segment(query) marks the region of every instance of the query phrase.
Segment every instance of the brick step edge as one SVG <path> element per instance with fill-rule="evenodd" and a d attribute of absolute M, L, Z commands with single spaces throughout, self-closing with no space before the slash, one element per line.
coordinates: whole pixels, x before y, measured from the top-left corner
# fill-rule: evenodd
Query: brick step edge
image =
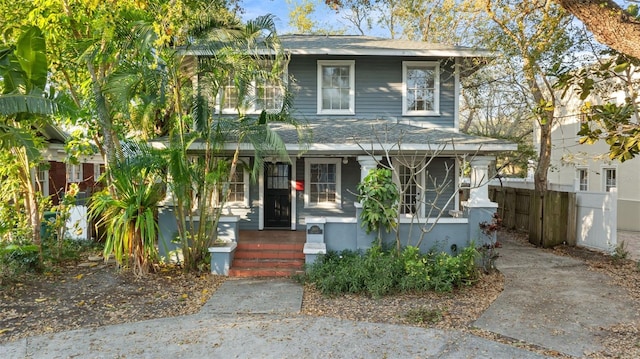
<path fill-rule="evenodd" d="M 303 268 L 305 263 L 304 259 L 293 259 L 289 260 L 277 259 L 234 259 L 231 267 L 239 269 L 246 268 Z"/>
<path fill-rule="evenodd" d="M 297 274 L 302 274 L 305 272 L 303 270 L 291 269 L 274 269 L 252 268 L 231 268 L 229 271 L 229 276 L 232 277 L 290 277 Z"/>
<path fill-rule="evenodd" d="M 239 242 L 237 246 L 237 250 L 283 250 L 302 251 L 304 247 L 304 243 L 245 243 Z"/>
<path fill-rule="evenodd" d="M 237 250 L 236 251 L 233 258 L 242 259 L 303 259 L 306 257 L 302 251 L 267 251 L 261 250 L 257 251 Z"/>

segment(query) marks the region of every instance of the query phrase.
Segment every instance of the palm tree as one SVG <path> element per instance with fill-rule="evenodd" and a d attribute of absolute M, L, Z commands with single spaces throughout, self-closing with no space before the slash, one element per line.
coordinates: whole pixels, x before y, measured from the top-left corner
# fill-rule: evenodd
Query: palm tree
<path fill-rule="evenodd" d="M 0 49 L 0 76 L 3 80 L 0 97 L 0 150 L 10 152 L 17 165 L 14 173 L 19 180 L 21 194 L 15 198 L 24 198 L 24 208 L 31 226 L 31 240 L 41 249 L 40 227 L 41 217 L 36 188 L 32 179 L 32 170 L 40 161 L 41 140 L 33 129 L 41 128 L 48 123 L 41 115 L 51 115 L 59 112 L 58 102 L 47 98 L 43 91 L 47 80 L 47 69 L 46 46 L 41 30 L 36 27 L 29 27 L 22 32 L 16 43 Z"/>
<path fill-rule="evenodd" d="M 277 113 L 262 112 L 259 116 L 247 116 L 243 111 L 243 104 L 250 100 L 251 85 L 266 80 L 287 90 L 282 77 L 284 65 L 287 60 L 279 44 L 272 16 L 263 16 L 244 25 L 238 25 L 225 29 L 216 28 L 208 32 L 199 32 L 207 37 L 207 42 L 198 49 L 209 56 L 199 59 L 198 67 L 200 80 L 207 83 L 196 89 L 191 116 L 180 116 L 171 134 L 170 147 L 170 162 L 171 190 L 174 194 L 179 235 L 186 268 L 197 269 L 206 257 L 208 248 L 216 238 L 218 222 L 229 194 L 229 185 L 240 163 L 239 158 L 241 146 L 248 143 L 253 146 L 255 159 L 251 172 L 254 179 L 266 155 L 275 155 L 284 160 L 289 158 L 282 139 L 268 127 L 270 122 L 285 122 L 299 128 L 295 120 L 290 116 L 291 94 L 285 91 L 282 107 Z M 209 102 L 222 95 L 223 85 L 231 80 L 237 89 L 231 102 L 235 103 L 237 115 L 230 116 L 212 112 L 213 104 Z M 189 148 L 194 141 L 199 141 L 204 148 L 196 162 L 189 162 Z M 223 145 L 234 142 L 235 148 L 231 153 L 223 151 Z M 193 214 L 200 218 L 199 225 L 193 225 Z M 194 190 L 197 204 L 192 203 Z M 197 208 L 197 212 L 193 213 L 191 208 Z"/>

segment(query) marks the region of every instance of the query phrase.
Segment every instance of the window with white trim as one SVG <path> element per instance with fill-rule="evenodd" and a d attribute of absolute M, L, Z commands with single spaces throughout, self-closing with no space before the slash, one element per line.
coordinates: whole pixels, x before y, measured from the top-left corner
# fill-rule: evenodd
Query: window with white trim
<path fill-rule="evenodd" d="M 282 81 L 278 81 L 273 79 L 260 79 L 244 83 L 230 74 L 220 88 L 218 97 L 216 100 L 216 106 L 219 112 L 225 114 L 237 114 L 239 109 L 251 113 L 259 113 L 263 110 L 270 112 L 276 112 L 281 110 L 285 93 L 287 73 L 287 69 L 285 68 L 282 75 Z M 240 86 L 246 88 L 241 104 L 240 101 Z M 268 71 L 269 64 L 265 64 L 265 71 Z"/>
<path fill-rule="evenodd" d="M 330 61 L 326 60 L 318 60 L 317 65 L 317 97 L 317 110 L 318 114 L 355 114 L 355 61 L 351 60 Z"/>
<path fill-rule="evenodd" d="M 219 100 L 219 105 L 221 113 L 237 113 L 239 105 L 239 93 L 236 81 L 231 74 L 226 80 L 220 90 L 221 96 Z"/>
<path fill-rule="evenodd" d="M 249 206 L 249 172 L 242 163 L 249 163 L 249 158 L 240 158 L 236 167 L 235 172 L 229 184 L 229 192 L 227 200 L 224 205 L 237 208 L 240 207 L 244 208 Z M 218 193 L 218 202 L 222 201 L 222 193 Z"/>
<path fill-rule="evenodd" d="M 341 208 L 341 159 L 314 159 L 310 158 L 305 160 L 305 207 L 324 207 Z"/>
<path fill-rule="evenodd" d="M 282 85 L 270 80 L 259 81 L 256 87 L 256 101 L 255 110 L 260 111 L 264 110 L 268 112 L 276 112 L 282 109 L 284 94 L 284 89 Z"/>
<path fill-rule="evenodd" d="M 440 70 L 438 62 L 410 61 L 403 61 L 403 115 L 439 115 L 440 81 Z"/>
<path fill-rule="evenodd" d="M 605 168 L 603 169 L 604 191 L 607 192 L 611 192 L 611 190 L 617 187 L 617 176 L 616 169 L 614 168 Z"/>
<path fill-rule="evenodd" d="M 46 168 L 38 168 L 36 174 L 37 188 L 41 190 L 42 195 L 45 197 L 49 196 L 49 170 Z"/>
<path fill-rule="evenodd" d="M 82 166 L 82 164 L 71 164 L 67 163 L 66 166 L 66 170 L 67 182 L 70 183 L 79 183 L 83 181 Z"/>
<path fill-rule="evenodd" d="M 424 205 L 423 195 L 422 191 L 424 186 L 423 176 L 422 171 L 418 172 L 423 166 L 409 166 L 401 164 L 396 164 L 396 170 L 398 171 L 399 189 L 401 193 L 401 204 L 399 210 L 401 214 L 408 215 L 412 215 L 424 213 L 423 209 Z"/>
<path fill-rule="evenodd" d="M 576 171 L 577 186 L 577 190 L 580 191 L 588 191 L 588 169 L 584 168 L 578 168 Z"/>

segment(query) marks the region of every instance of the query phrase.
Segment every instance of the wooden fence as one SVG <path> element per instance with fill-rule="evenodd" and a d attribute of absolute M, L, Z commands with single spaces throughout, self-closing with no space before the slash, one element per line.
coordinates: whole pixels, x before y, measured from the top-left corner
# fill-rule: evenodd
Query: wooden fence
<path fill-rule="evenodd" d="M 506 228 L 521 231 L 528 232 L 530 242 L 536 245 L 544 247 L 551 247 L 563 243 L 575 245 L 576 241 L 576 219 L 575 206 L 576 200 L 575 193 L 554 191 L 548 191 L 544 194 L 528 189 L 493 186 L 489 186 L 489 197 L 499 205 L 498 212 L 503 220 L 503 224 Z"/>

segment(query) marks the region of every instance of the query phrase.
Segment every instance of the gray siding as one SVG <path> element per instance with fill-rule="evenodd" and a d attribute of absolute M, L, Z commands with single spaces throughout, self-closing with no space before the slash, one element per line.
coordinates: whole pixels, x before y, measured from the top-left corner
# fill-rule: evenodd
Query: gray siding
<path fill-rule="evenodd" d="M 426 203 L 424 216 L 430 217 L 435 217 L 440 213 L 439 207 L 443 210 L 446 216 L 448 216 L 448 210 L 453 210 L 455 207 L 455 200 L 451 200 L 448 206 L 444 206 L 454 193 L 456 186 L 456 180 L 455 176 L 456 172 L 455 165 L 455 160 L 451 158 L 434 158 L 428 167 L 428 171 L 425 176 L 426 180 L 425 186 L 427 192 L 425 195 L 425 201 Z M 444 192 L 438 197 L 435 191 L 436 186 L 441 186 L 446 183 L 447 184 L 444 188 Z M 430 216 L 429 215 L 430 207 L 429 203 L 434 203 L 434 209 Z M 448 165 L 451 169 L 447 177 L 446 165 Z M 434 180 L 430 179 L 431 176 Z"/>
<path fill-rule="evenodd" d="M 455 81 L 451 62 L 441 62 L 440 71 L 440 108 L 441 116 L 402 116 L 402 61 L 435 61 L 439 59 L 431 58 L 387 57 L 354 56 L 350 57 L 294 56 L 289 63 L 288 72 L 295 79 L 292 88 L 294 94 L 294 116 L 301 119 L 312 120 L 317 117 L 328 118 L 391 119 L 421 121 L 434 125 L 444 127 L 454 127 L 454 119 Z M 317 115 L 317 60 L 355 60 L 355 115 Z"/>

